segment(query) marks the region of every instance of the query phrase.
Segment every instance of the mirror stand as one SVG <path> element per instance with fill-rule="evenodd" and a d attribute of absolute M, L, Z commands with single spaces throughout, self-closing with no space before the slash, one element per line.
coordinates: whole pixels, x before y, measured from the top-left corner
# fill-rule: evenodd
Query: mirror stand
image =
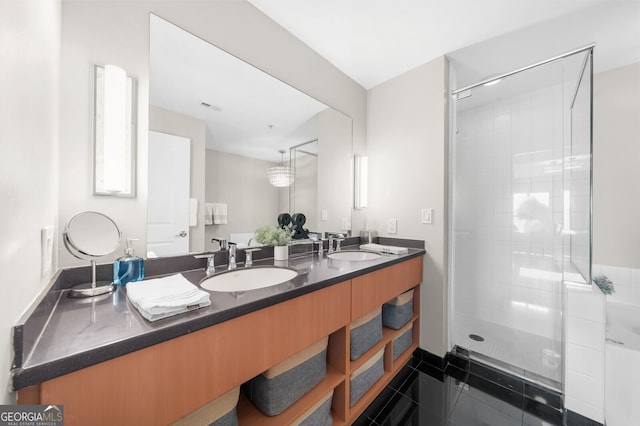
<path fill-rule="evenodd" d="M 96 258 L 112 253 L 120 244 L 121 233 L 114 221 L 102 213 L 87 211 L 76 214 L 68 221 L 63 234 L 63 241 L 65 246 L 72 255 L 79 259 L 90 261 L 92 277 L 91 282 L 80 284 L 70 289 L 67 297 L 76 298 L 93 297 L 113 292 L 115 288 L 114 283 L 107 281 L 96 282 Z"/>
<path fill-rule="evenodd" d="M 74 287 L 69 290 L 68 297 L 75 298 L 99 296 L 114 291 L 115 287 L 113 283 L 108 281 L 102 281 L 96 282 L 96 260 L 90 260 L 92 273 L 92 281 L 90 282 L 81 284 Z"/>

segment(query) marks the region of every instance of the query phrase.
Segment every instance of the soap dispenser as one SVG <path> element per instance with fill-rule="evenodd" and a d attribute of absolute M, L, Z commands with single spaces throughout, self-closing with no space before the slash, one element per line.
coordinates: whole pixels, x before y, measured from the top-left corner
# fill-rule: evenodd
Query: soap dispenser
<path fill-rule="evenodd" d="M 144 276 L 144 262 L 142 258 L 135 256 L 133 246 L 133 241 L 138 241 L 135 239 L 127 238 L 127 249 L 126 247 L 125 255 L 117 259 L 114 263 L 114 278 L 113 283 L 116 285 L 120 285 L 125 286 L 128 282 L 141 281 Z"/>

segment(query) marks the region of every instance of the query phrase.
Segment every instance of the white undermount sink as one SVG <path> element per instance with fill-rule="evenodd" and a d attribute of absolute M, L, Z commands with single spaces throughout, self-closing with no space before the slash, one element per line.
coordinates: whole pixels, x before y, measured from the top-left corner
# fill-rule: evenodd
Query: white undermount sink
<path fill-rule="evenodd" d="M 374 260 L 380 258 L 382 255 L 378 253 L 366 251 L 340 251 L 338 252 L 334 252 L 327 255 L 329 259 L 349 261 L 365 261 Z"/>
<path fill-rule="evenodd" d="M 291 269 L 271 266 L 257 266 L 246 268 L 240 268 L 227 271 L 205 278 L 200 284 L 202 288 L 210 291 L 225 292 L 238 292 L 259 289 L 277 285 L 293 279 L 298 275 L 297 271 Z"/>

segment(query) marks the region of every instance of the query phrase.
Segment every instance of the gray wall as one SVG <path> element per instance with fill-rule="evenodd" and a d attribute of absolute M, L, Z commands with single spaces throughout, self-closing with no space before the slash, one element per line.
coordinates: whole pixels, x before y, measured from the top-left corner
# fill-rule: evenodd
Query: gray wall
<path fill-rule="evenodd" d="M 0 193 L 2 206 L 0 212 L 0 349 L 0 404 L 14 403 L 14 396 L 8 393 L 10 364 L 12 360 L 11 329 L 20 315 L 49 280 L 52 271 L 40 271 L 40 228 L 58 223 L 58 147 L 59 143 L 60 65 L 61 1 L 8 1 L 0 3 L 0 50 L 2 58 L 0 69 L 0 142 L 2 149 L 0 160 Z M 54 249 L 54 271 L 57 259 Z"/>
<path fill-rule="evenodd" d="M 367 220 L 380 235 L 425 240 L 427 254 L 424 261 L 424 274 L 421 292 L 420 347 L 441 356 L 447 351 L 447 283 L 448 151 L 448 63 L 446 57 L 440 57 L 369 90 L 368 103 L 367 151 L 369 156 L 369 207 L 366 212 Z M 433 224 L 421 224 L 421 208 L 433 208 Z M 397 235 L 387 233 L 387 223 L 390 218 L 397 219 Z"/>
<path fill-rule="evenodd" d="M 266 224 L 276 225 L 279 211 L 279 190 L 268 183 L 266 177 L 266 170 L 275 164 L 270 162 L 207 149 L 206 154 L 206 202 L 213 203 L 226 203 L 228 210 L 228 224 L 210 225 L 205 226 L 205 250 L 216 250 L 219 245 L 210 243 L 212 237 L 222 237 L 229 240 L 231 233 L 249 233 Z M 287 192 L 283 190 L 282 195 L 287 196 Z"/>

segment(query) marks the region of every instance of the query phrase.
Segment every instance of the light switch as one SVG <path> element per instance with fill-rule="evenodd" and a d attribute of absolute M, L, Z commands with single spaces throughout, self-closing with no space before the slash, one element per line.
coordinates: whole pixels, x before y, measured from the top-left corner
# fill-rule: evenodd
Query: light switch
<path fill-rule="evenodd" d="M 423 224 L 432 224 L 433 222 L 433 209 L 429 208 L 422 208 L 421 220 Z"/>
<path fill-rule="evenodd" d="M 388 233 L 391 234 L 396 234 L 397 232 L 397 219 L 389 219 L 388 222 Z"/>
<path fill-rule="evenodd" d="M 50 225 L 45 227 L 41 229 L 41 277 L 46 275 L 52 270 L 53 250 L 54 230 L 54 226 Z"/>
<path fill-rule="evenodd" d="M 321 212 L 321 221 L 327 221 L 328 219 L 328 210 L 326 209 L 322 209 Z"/>

